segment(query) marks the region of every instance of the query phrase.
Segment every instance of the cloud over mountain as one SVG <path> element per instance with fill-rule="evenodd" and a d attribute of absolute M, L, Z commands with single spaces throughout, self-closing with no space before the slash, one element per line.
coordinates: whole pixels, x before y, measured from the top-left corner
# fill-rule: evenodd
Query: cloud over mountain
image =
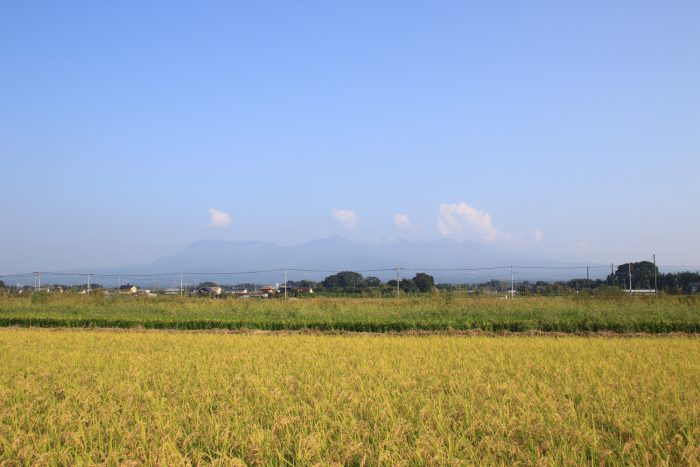
<path fill-rule="evenodd" d="M 350 210 L 344 209 L 340 209 L 334 208 L 331 212 L 332 216 L 346 229 L 353 229 L 357 225 L 358 219 L 356 213 Z"/>
<path fill-rule="evenodd" d="M 208 224 L 209 228 L 218 228 L 225 227 L 231 224 L 232 222 L 231 216 L 227 213 L 223 211 L 213 208 L 209 208 L 210 220 Z"/>
<path fill-rule="evenodd" d="M 458 239 L 479 240 L 490 242 L 498 240 L 507 240 L 509 237 L 494 226 L 489 213 L 474 207 L 465 202 L 452 204 L 443 204 L 439 206 L 438 218 L 438 222 L 437 226 L 440 233 L 445 237 Z"/>

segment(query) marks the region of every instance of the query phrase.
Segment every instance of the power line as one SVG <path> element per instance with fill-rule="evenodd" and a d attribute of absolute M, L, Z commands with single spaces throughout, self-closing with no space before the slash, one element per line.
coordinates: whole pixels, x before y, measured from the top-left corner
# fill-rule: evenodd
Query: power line
<path fill-rule="evenodd" d="M 334 274 L 347 270 L 362 273 L 375 273 L 399 271 L 450 272 L 467 272 L 523 270 L 573 271 L 606 270 L 609 266 L 600 265 L 590 266 L 546 266 L 508 265 L 506 266 L 455 267 L 452 268 L 410 267 L 365 268 L 359 269 L 349 268 L 336 270 L 303 268 L 279 268 L 241 271 L 201 271 L 179 272 L 143 273 L 126 274 L 122 273 L 94 273 L 88 272 L 78 273 L 72 272 L 44 271 L 40 273 L 45 282 L 49 277 L 66 277 L 96 279 L 118 279 L 121 283 L 121 279 L 138 281 L 151 280 L 159 278 L 180 278 L 184 276 L 233 276 L 280 273 L 288 272 L 303 273 Z M 0 279 L 23 279 L 37 277 L 38 271 L 12 274 L 0 274 Z M 690 265 L 658 265 L 657 269 L 700 269 L 700 266 Z"/>

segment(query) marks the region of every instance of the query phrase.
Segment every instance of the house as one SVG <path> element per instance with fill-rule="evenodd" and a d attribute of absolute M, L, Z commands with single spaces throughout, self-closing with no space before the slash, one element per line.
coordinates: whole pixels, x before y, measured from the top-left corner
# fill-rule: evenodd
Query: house
<path fill-rule="evenodd" d="M 42 287 L 34 288 L 33 291 L 35 292 L 56 293 L 63 293 L 63 288 L 59 286 L 45 286 L 47 287 Z"/>
<path fill-rule="evenodd" d="M 124 285 L 119 286 L 119 291 L 120 293 L 129 294 L 136 294 L 139 290 L 137 286 L 128 284 Z"/>
<path fill-rule="evenodd" d="M 656 294 L 656 290 L 654 289 L 626 289 L 623 291 L 629 295 L 654 295 Z"/>
<path fill-rule="evenodd" d="M 150 291 L 152 290 L 145 289 L 141 289 L 143 290 L 139 290 L 137 294 L 139 296 L 156 297 L 158 296 L 157 293 Z"/>
<path fill-rule="evenodd" d="M 236 296 L 241 296 L 248 295 L 248 289 L 244 288 L 237 288 L 239 289 L 234 289 L 231 293 Z"/>
<path fill-rule="evenodd" d="M 222 292 L 222 288 L 217 286 L 202 286 L 196 289 L 197 295 L 203 296 L 216 297 L 220 296 Z"/>
<path fill-rule="evenodd" d="M 264 294 L 271 295 L 275 294 L 277 292 L 277 288 L 276 288 L 272 286 L 263 286 L 259 288 L 259 292 L 264 295 Z"/>
<path fill-rule="evenodd" d="M 313 294 L 313 290 L 312 287 L 304 286 L 288 286 L 287 289 L 288 292 L 294 295 L 309 294 Z M 279 291 L 283 292 L 285 287 L 286 286 L 281 286 Z"/>

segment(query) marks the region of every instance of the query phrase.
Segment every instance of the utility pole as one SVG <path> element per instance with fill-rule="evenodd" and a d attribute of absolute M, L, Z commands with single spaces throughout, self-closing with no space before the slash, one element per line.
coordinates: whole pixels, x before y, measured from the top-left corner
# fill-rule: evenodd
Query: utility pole
<path fill-rule="evenodd" d="M 629 284 L 629 288 L 631 294 L 632 288 L 632 276 L 631 267 L 631 263 L 628 263 Z"/>
<path fill-rule="evenodd" d="M 118 291 L 121 287 L 121 275 L 119 275 L 118 278 L 118 289 L 117 287 Z"/>
<path fill-rule="evenodd" d="M 38 272 L 35 271 L 34 274 L 34 288 L 35 292 L 37 290 Z"/>
<path fill-rule="evenodd" d="M 399 265 L 397 265 L 396 270 L 396 290 L 397 300 L 399 297 L 400 292 L 399 283 L 399 272 L 400 268 Z"/>
<path fill-rule="evenodd" d="M 284 297 L 286 301 L 287 299 L 287 271 L 285 268 L 284 275 Z"/>
<path fill-rule="evenodd" d="M 510 266 L 511 272 L 511 299 L 515 298 L 514 297 L 514 280 L 513 267 L 512 265 Z"/>
<path fill-rule="evenodd" d="M 586 273 L 587 283 L 587 287 L 590 291 L 590 287 L 589 270 L 589 266 L 586 266 L 586 270 L 587 274 Z"/>
<path fill-rule="evenodd" d="M 90 289 L 90 273 L 88 273 L 87 276 L 87 293 L 89 294 L 91 290 Z"/>
<path fill-rule="evenodd" d="M 654 291 L 655 297 L 657 294 L 657 270 L 656 265 L 655 254 L 653 254 L 654 272 Z"/>
<path fill-rule="evenodd" d="M 180 273 L 180 296 L 184 295 L 183 294 L 183 275 L 184 274 Z"/>
<path fill-rule="evenodd" d="M 612 262 L 611 264 L 611 286 L 615 286 L 614 268 L 614 264 Z"/>

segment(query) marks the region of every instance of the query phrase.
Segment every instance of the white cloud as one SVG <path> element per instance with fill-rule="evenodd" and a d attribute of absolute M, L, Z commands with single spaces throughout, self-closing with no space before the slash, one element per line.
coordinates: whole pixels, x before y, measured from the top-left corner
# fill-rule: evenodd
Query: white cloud
<path fill-rule="evenodd" d="M 349 229 L 354 228 L 357 224 L 358 220 L 357 216 L 353 211 L 344 209 L 338 209 L 334 208 L 331 212 L 333 216 L 344 228 Z"/>
<path fill-rule="evenodd" d="M 212 228 L 218 228 L 225 227 L 231 224 L 232 222 L 231 216 L 227 213 L 223 211 L 213 208 L 209 208 L 210 220 L 208 226 Z"/>
<path fill-rule="evenodd" d="M 409 230 L 413 227 L 408 216 L 404 214 L 396 213 L 393 217 L 394 223 L 396 227 L 402 230 Z"/>
<path fill-rule="evenodd" d="M 490 242 L 497 240 L 508 240 L 509 236 L 498 230 L 493 224 L 490 216 L 487 212 L 475 208 L 464 202 L 456 204 L 443 204 L 439 206 L 438 223 L 438 229 L 441 234 L 446 237 L 477 240 L 483 240 Z"/>
<path fill-rule="evenodd" d="M 535 227 L 533 231 L 533 236 L 536 242 L 542 242 L 544 238 L 544 234 L 541 228 L 539 227 Z"/>

